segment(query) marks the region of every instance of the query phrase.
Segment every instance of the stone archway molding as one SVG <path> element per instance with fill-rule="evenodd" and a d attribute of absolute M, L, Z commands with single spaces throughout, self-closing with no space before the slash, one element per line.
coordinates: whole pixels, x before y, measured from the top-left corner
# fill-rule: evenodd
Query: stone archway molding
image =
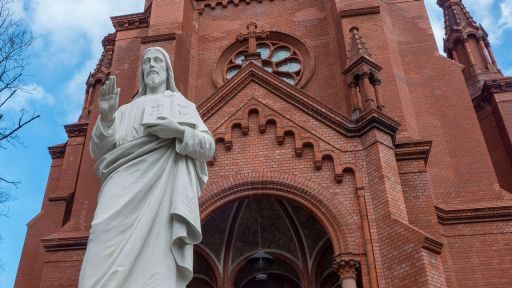
<path fill-rule="evenodd" d="M 240 199 L 254 197 L 275 197 L 292 201 L 299 204 L 315 216 L 324 229 L 331 240 L 335 255 L 342 253 L 352 253 L 356 254 L 362 246 L 358 241 L 359 233 L 356 233 L 355 225 L 353 217 L 343 211 L 335 213 L 329 204 L 322 199 L 322 195 L 328 196 L 329 191 L 310 180 L 293 175 L 274 172 L 251 172 L 253 173 L 236 174 L 218 181 L 209 183 L 204 189 L 203 194 L 200 198 L 200 209 L 202 222 L 206 219 L 217 209 L 226 204 Z"/>

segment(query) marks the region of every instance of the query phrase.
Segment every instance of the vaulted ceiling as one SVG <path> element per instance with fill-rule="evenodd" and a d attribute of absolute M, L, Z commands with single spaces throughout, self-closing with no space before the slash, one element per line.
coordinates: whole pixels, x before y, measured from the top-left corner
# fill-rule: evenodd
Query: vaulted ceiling
<path fill-rule="evenodd" d="M 301 287 L 302 280 L 318 283 L 333 278 L 331 266 L 332 262 L 332 250 L 331 243 L 325 231 L 319 222 L 304 208 L 294 203 L 285 200 L 272 198 L 249 198 L 225 205 L 213 213 L 202 225 L 203 235 L 203 240 L 198 249 L 202 253 L 196 253 L 195 276 L 215 284 L 215 271 L 222 275 L 228 274 L 227 278 L 237 287 L 253 287 L 255 275 L 261 272 L 256 270 L 247 263 L 247 259 L 259 249 L 261 240 L 261 249 L 271 255 L 275 260 L 271 267 L 267 267 L 265 271 L 274 282 L 285 283 L 289 286 L 275 286 L 279 287 Z"/>

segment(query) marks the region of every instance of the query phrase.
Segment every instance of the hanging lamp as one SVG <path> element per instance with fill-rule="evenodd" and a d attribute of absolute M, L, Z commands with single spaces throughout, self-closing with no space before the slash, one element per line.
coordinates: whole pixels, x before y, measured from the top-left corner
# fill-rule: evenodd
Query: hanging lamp
<path fill-rule="evenodd" d="M 263 251 L 261 243 L 261 217 L 259 213 L 258 214 L 258 251 L 249 257 L 248 262 L 252 267 L 259 270 L 263 270 L 264 268 L 269 267 L 273 264 L 274 258 L 268 254 Z M 255 278 L 256 281 L 268 281 L 268 275 L 262 272 L 256 275 Z M 258 197 L 258 212 L 261 211 L 260 206 L 260 200 Z"/>

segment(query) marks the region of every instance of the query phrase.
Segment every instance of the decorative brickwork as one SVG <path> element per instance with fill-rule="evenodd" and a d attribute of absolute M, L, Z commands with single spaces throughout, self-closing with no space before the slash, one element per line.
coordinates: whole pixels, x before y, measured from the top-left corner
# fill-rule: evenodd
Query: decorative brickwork
<path fill-rule="evenodd" d="M 255 2 L 260 3 L 263 1 L 275 1 L 273 0 L 193 0 L 194 2 L 194 8 L 199 11 L 198 12 L 199 14 L 203 14 L 205 10 L 205 9 L 209 9 L 214 10 L 217 8 L 228 8 L 228 6 L 232 6 L 236 7 L 240 5 L 240 4 L 244 4 L 248 5 L 252 3 L 250 2 Z"/>

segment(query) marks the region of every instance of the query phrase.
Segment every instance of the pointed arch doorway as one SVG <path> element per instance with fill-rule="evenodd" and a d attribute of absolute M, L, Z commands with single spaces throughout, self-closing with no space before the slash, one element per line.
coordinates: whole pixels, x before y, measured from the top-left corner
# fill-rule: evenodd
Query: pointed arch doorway
<path fill-rule="evenodd" d="M 338 274 L 332 269 L 333 257 L 334 252 L 330 238 L 318 220 L 304 207 L 287 199 L 257 196 L 239 199 L 225 204 L 214 211 L 202 222 L 203 240 L 196 248 L 194 267 L 194 278 L 188 287 L 201 288 L 205 287 L 212 288 L 222 287 L 237 288 L 275 287 L 292 288 L 304 287 L 313 288 L 329 288 L 340 287 Z M 272 258 L 271 263 L 262 266 L 253 264 L 250 260 L 258 251 L 262 251 Z"/>

